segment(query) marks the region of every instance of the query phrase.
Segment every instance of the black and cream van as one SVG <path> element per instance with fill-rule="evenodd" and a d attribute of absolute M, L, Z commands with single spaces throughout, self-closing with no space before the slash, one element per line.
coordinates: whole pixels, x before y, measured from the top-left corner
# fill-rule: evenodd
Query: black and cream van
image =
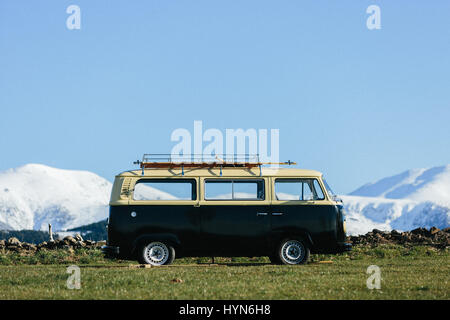
<path fill-rule="evenodd" d="M 352 245 L 346 243 L 345 224 L 342 203 L 335 198 L 319 171 L 287 168 L 262 168 L 261 164 L 193 163 L 176 164 L 170 163 L 140 163 L 141 169 L 122 173 L 116 176 L 111 195 L 107 245 L 103 247 L 104 253 L 127 259 L 137 259 L 142 263 L 156 265 L 170 264 L 176 257 L 201 256 L 268 256 L 273 263 L 300 264 L 307 262 L 310 253 L 334 253 L 350 250 Z"/>

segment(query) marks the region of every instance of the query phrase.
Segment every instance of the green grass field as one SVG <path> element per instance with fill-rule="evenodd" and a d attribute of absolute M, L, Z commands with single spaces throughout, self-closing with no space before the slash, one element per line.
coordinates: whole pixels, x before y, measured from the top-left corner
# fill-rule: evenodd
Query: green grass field
<path fill-rule="evenodd" d="M 336 255 L 312 255 L 311 263 L 301 266 L 288 266 L 270 265 L 268 258 L 216 258 L 213 266 L 208 258 L 175 259 L 175 265 L 164 267 L 140 268 L 133 261 L 105 260 L 98 250 L 81 250 L 73 254 L 68 253 L 63 250 L 41 252 L 36 255 L 22 256 L 16 253 L 0 253 L 0 299 L 446 299 L 450 298 L 450 283 L 449 250 L 439 250 L 423 247 L 379 246 L 375 248 L 363 247 L 356 247 L 353 252 Z M 66 267 L 72 263 L 81 267 L 81 290 L 67 289 L 66 282 L 69 276 L 66 272 Z M 367 290 L 366 281 L 369 276 L 366 272 L 368 265 L 378 265 L 381 269 L 381 289 Z"/>

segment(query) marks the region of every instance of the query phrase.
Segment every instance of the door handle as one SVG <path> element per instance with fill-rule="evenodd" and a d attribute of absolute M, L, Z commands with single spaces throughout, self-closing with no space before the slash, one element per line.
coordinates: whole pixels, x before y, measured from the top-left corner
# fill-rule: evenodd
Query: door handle
<path fill-rule="evenodd" d="M 268 213 L 266 212 L 259 212 L 255 215 L 260 216 L 267 216 Z"/>
<path fill-rule="evenodd" d="M 283 212 L 273 212 L 272 215 L 275 216 L 280 216 L 284 214 Z"/>

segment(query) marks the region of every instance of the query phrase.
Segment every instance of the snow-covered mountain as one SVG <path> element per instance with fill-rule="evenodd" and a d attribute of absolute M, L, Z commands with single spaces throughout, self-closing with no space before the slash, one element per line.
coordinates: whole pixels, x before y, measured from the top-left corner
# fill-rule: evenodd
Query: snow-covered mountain
<path fill-rule="evenodd" d="M 409 230 L 419 227 L 433 227 L 444 228 L 450 226 L 450 165 L 423 169 L 413 169 L 394 176 L 382 179 L 374 183 L 370 183 L 363 186 L 346 196 L 342 196 L 347 214 L 348 234 L 363 234 L 375 228 L 383 230 Z"/>
<path fill-rule="evenodd" d="M 91 172 L 66 170 L 58 169 L 38 164 L 28 164 L 21 167 L 0 172 L 0 229 L 18 230 L 23 229 L 48 230 L 48 223 L 52 224 L 54 230 L 62 230 L 99 221 L 106 218 L 108 214 L 108 205 L 112 184 L 103 178 Z"/>
<path fill-rule="evenodd" d="M 39 164 L 28 164 L 21 167 L 0 172 L 0 230 L 20 230 L 24 229 L 47 230 L 50 222 L 54 231 L 61 231 L 97 222 L 108 217 L 108 207 L 112 186 L 110 182 L 92 172 L 58 169 Z M 137 199 L 177 199 L 172 195 L 143 184 L 138 187 L 136 194 Z"/>

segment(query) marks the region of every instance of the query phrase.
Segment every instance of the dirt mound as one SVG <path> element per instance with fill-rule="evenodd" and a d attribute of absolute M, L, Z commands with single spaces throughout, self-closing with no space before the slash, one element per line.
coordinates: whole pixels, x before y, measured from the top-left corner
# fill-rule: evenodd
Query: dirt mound
<path fill-rule="evenodd" d="M 425 228 L 419 228 L 409 231 L 401 232 L 394 230 L 389 232 L 376 229 L 373 230 L 364 235 L 354 236 L 349 236 L 347 240 L 351 242 L 355 245 L 369 245 L 384 244 L 417 245 L 427 245 L 440 248 L 445 248 L 450 246 L 450 228 L 446 228 L 442 230 L 435 227 L 433 227 L 428 230 Z"/>

